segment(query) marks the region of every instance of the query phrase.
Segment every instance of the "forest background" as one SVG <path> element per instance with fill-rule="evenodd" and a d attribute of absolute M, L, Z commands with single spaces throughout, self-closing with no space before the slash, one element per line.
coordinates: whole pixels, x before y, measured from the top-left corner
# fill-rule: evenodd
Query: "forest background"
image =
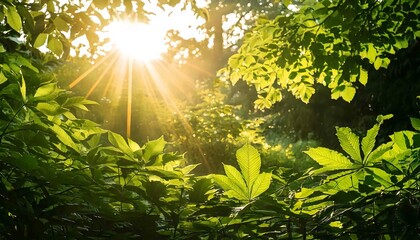
<path fill-rule="evenodd" d="M 403 0 L 315 1 L 210 1 L 201 7 L 194 1 L 158 1 L 155 6 L 165 9 L 177 6 L 194 11 L 205 22 L 198 29 L 205 37 L 185 39 L 178 31 L 167 32 L 169 49 L 161 59 L 145 63 L 119 57 L 118 53 L 103 51 L 105 41 L 99 32 L 115 19 L 146 22 L 152 15 L 143 1 L 32 1 L 0 0 L 0 215 L 0 239 L 279 239 L 420 239 L 419 158 L 420 134 L 419 98 L 420 50 L 420 4 L 416 1 Z M 74 45 L 74 39 L 85 38 L 84 45 Z"/>

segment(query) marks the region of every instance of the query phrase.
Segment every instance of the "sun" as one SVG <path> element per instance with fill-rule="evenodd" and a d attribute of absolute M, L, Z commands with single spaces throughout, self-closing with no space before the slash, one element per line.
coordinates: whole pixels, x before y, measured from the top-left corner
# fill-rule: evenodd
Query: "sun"
<path fill-rule="evenodd" d="M 108 37 L 110 40 L 113 47 L 116 47 L 121 54 L 133 59 L 147 62 L 161 58 L 162 54 L 167 51 L 167 45 L 165 39 L 166 30 L 155 26 L 149 25 L 143 23 L 123 21 L 114 21 L 107 28 Z"/>

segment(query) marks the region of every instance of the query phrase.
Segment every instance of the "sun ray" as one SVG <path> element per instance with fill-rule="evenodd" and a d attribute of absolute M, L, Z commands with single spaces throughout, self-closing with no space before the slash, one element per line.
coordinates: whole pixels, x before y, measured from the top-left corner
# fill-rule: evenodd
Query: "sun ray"
<path fill-rule="evenodd" d="M 94 70 L 102 64 L 110 57 L 114 54 L 115 54 L 115 51 L 112 52 L 106 55 L 93 65 L 87 70 L 77 78 L 69 84 L 69 87 L 70 89 L 74 87 L 87 76 Z"/>
<path fill-rule="evenodd" d="M 95 82 L 91 87 L 87 93 L 85 97 L 88 98 L 93 92 L 97 87 L 101 81 L 102 81 L 105 76 L 113 66 L 117 59 L 118 55 L 114 55 L 114 56 L 107 65 L 105 69 L 106 70 L 103 70 L 101 74 Z"/>
<path fill-rule="evenodd" d="M 128 63 L 128 75 L 127 94 L 127 107 L 126 126 L 126 132 L 127 138 L 131 138 L 131 127 L 132 107 L 132 95 L 133 75 L 133 59 L 131 58 L 129 58 Z"/>
<path fill-rule="evenodd" d="M 145 42 L 150 35 L 146 32 L 133 34 L 134 31 L 146 29 L 144 25 L 137 25 L 130 22 L 131 30 L 125 27 L 124 31 L 115 32 L 109 36 L 113 45 L 112 50 L 105 56 L 100 59 L 86 71 L 69 84 L 70 89 L 75 87 L 90 74 L 99 73 L 97 78 L 93 83 L 86 94 L 86 98 L 90 97 L 98 86 L 102 91 L 103 96 L 110 100 L 110 109 L 105 115 L 104 122 L 109 128 L 122 127 L 121 123 L 115 121 L 116 113 L 121 114 L 120 107 L 125 106 L 125 136 L 130 139 L 140 125 L 133 124 L 133 120 L 139 120 L 138 114 L 144 114 L 139 118 L 146 117 L 151 114 L 149 119 L 159 119 L 159 110 L 163 107 L 173 114 L 174 120 L 162 119 L 167 122 L 158 121 L 150 123 L 165 134 L 176 134 L 186 138 L 199 155 L 198 157 L 206 168 L 210 170 L 215 169 L 214 163 L 208 161 L 199 142 L 195 140 L 194 129 L 179 106 L 179 101 L 190 102 L 196 89 L 196 81 L 173 64 L 169 63 L 158 57 L 163 52 L 164 48 L 154 48 L 154 57 L 146 56 L 150 54 L 144 50 L 136 50 L 138 46 L 148 47 L 147 51 L 155 47 L 155 43 Z M 202 75 L 211 75 L 192 63 L 190 69 Z M 134 94 L 133 89 L 137 95 L 140 89 L 146 105 L 139 105 L 138 99 Z M 135 107 L 145 107 L 146 112 L 141 111 Z M 180 133 L 173 130 L 182 128 Z M 111 39 L 116 35 L 119 40 Z M 163 39 L 158 41 L 163 41 L 164 36 L 159 36 Z M 148 134 L 150 129 L 145 129 Z M 154 42 L 158 40 L 151 38 Z M 97 68 L 105 64 L 102 68 Z"/>

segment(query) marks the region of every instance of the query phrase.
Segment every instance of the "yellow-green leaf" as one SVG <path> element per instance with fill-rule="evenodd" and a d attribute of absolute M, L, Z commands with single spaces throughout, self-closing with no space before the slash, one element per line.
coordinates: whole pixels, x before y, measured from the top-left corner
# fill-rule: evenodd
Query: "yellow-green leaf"
<path fill-rule="evenodd" d="M 48 39 L 48 43 L 47 46 L 52 52 L 58 56 L 61 56 L 63 52 L 63 46 L 60 40 L 57 38 L 50 35 Z"/>
<path fill-rule="evenodd" d="M 167 142 L 165 141 L 163 137 L 158 138 L 160 139 L 153 140 L 146 143 L 145 146 L 144 151 L 143 158 L 147 161 L 152 157 L 161 153 L 162 153 Z"/>
<path fill-rule="evenodd" d="M 22 29 L 22 21 L 20 16 L 17 10 L 14 6 L 8 6 L 10 7 L 6 8 L 6 16 L 8 25 L 18 32 Z"/>
<path fill-rule="evenodd" d="M 56 134 L 57 138 L 64 144 L 69 147 L 70 147 L 76 151 L 79 152 L 78 146 L 75 143 L 67 132 L 65 131 L 59 126 L 55 124 L 49 128 Z"/>
<path fill-rule="evenodd" d="M 377 58 L 374 63 L 374 68 L 377 70 L 381 67 L 382 63 L 382 59 L 381 58 Z"/>
<path fill-rule="evenodd" d="M 232 183 L 230 179 L 226 176 L 224 175 L 217 174 L 213 175 L 213 178 L 216 183 L 225 190 L 227 195 L 230 196 L 232 196 L 238 199 L 239 200 L 248 200 L 248 198 L 244 192 L 236 185 Z"/>
<path fill-rule="evenodd" d="M 374 44 L 369 44 L 368 47 L 367 58 L 368 58 L 370 63 L 373 63 L 375 61 L 377 54 L 377 52 L 373 45 Z"/>
<path fill-rule="evenodd" d="M 56 83 L 48 83 L 50 84 L 46 84 L 38 88 L 34 96 L 36 98 L 40 98 L 45 97 L 53 93 L 57 88 L 57 87 Z"/>
<path fill-rule="evenodd" d="M 364 85 L 366 85 L 368 78 L 368 72 L 364 69 L 361 67 L 360 66 L 359 81 L 360 83 Z"/>
<path fill-rule="evenodd" d="M 224 169 L 227 176 L 233 184 L 237 185 L 241 190 L 244 194 L 246 194 L 248 193 L 246 184 L 240 172 L 234 167 L 233 166 L 224 164 Z"/>
<path fill-rule="evenodd" d="M 336 134 L 343 150 L 350 155 L 351 158 L 358 162 L 362 162 L 362 160 L 360 152 L 359 137 L 351 131 L 351 129 L 347 127 L 337 127 L 336 130 Z"/>
<path fill-rule="evenodd" d="M 261 161 L 260 156 L 258 152 L 255 148 L 248 144 L 246 144 L 236 152 L 236 155 L 238 163 L 245 181 L 249 187 L 252 186 L 255 180 L 258 176 L 260 171 L 261 163 Z"/>
<path fill-rule="evenodd" d="M 7 79 L 1 70 L 0 73 L 0 84 L 1 84 L 7 81 Z"/>
<path fill-rule="evenodd" d="M 33 48 L 38 48 L 42 46 L 45 43 L 48 36 L 48 34 L 44 33 L 40 33 L 37 37 L 35 41 L 33 46 L 35 47 Z"/>
<path fill-rule="evenodd" d="M 251 191 L 250 198 L 253 199 L 257 197 L 268 189 L 270 185 L 271 181 L 271 173 L 263 173 L 258 176 L 253 185 Z"/>
<path fill-rule="evenodd" d="M 341 96 L 345 101 L 350 102 L 351 102 L 351 101 L 354 97 L 356 93 L 356 89 L 353 87 L 344 87 L 346 88 L 342 91 Z"/>
<path fill-rule="evenodd" d="M 57 30 L 67 32 L 69 29 L 68 23 L 62 18 L 59 16 L 57 16 L 53 21 L 54 25 L 56 26 Z"/>
<path fill-rule="evenodd" d="M 340 153 L 330 149 L 322 147 L 318 147 L 316 148 L 311 148 L 304 152 L 307 154 L 315 161 L 321 165 L 325 167 L 333 168 L 335 170 L 346 169 L 350 169 L 353 165 L 351 161 L 346 157 Z"/>
<path fill-rule="evenodd" d="M 376 138 L 377 135 L 379 130 L 379 124 L 375 124 L 372 128 L 367 131 L 366 135 L 362 140 L 361 145 L 364 156 L 364 160 L 365 162 L 367 158 L 369 154 L 370 154 L 374 147 L 375 146 Z"/>
<path fill-rule="evenodd" d="M 133 153 L 131 149 L 127 143 L 122 136 L 116 133 L 112 132 L 108 132 L 108 139 L 110 143 L 114 146 L 118 148 L 124 153 L 131 157 L 133 157 Z"/>
<path fill-rule="evenodd" d="M 20 86 L 20 90 L 22 98 L 24 102 L 27 102 L 26 91 L 26 83 L 23 77 L 23 75 L 21 79 L 22 81 Z"/>

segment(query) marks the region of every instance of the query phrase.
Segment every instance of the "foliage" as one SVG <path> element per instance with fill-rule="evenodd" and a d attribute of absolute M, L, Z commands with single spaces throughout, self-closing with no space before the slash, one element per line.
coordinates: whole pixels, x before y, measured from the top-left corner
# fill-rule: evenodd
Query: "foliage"
<path fill-rule="evenodd" d="M 51 40 L 50 53 L 43 55 L 33 47 L 40 45 L 44 37 L 37 41 L 35 34 L 48 33 L 47 39 L 54 39 L 60 20 L 56 20 L 56 14 L 81 14 L 69 5 L 60 5 L 54 1 L 45 2 L 39 13 L 34 3 L 2 1 L 0 13 L 4 13 L 5 20 L 0 21 L 0 93 L 0 234 L 3 239 L 221 239 L 418 239 L 420 226 L 420 173 L 420 119 L 412 117 L 410 121 L 414 130 L 395 131 L 388 140 L 378 140 L 380 129 L 392 115 L 378 116 L 375 125 L 368 130 L 362 138 L 349 127 L 336 127 L 336 133 L 341 150 L 322 147 L 309 148 L 305 152 L 318 166 L 299 171 L 286 165 L 270 166 L 270 174 L 264 167 L 264 156 L 248 143 L 235 152 L 238 166 L 224 165 L 225 175 L 210 175 L 198 176 L 191 173 L 198 165 L 187 165 L 184 155 L 168 151 L 168 144 L 163 137 L 148 141 L 143 146 L 112 131 L 103 129 L 93 121 L 76 117 L 74 111 L 87 111 L 92 102 L 60 88 L 53 71 L 58 62 L 53 59 L 64 57 L 66 50 L 59 52 L 59 41 L 64 45 L 65 41 Z M 208 95 L 209 99 L 200 109 L 203 113 L 194 117 L 194 111 L 190 112 L 189 120 L 196 119 L 198 137 L 215 142 L 229 143 L 236 147 L 244 139 L 251 140 L 257 147 L 268 143 L 261 136 L 260 121 L 238 122 L 235 113 L 235 107 L 213 99 L 214 95 Z M 225 141 L 219 137 L 229 136 L 229 127 L 220 128 L 225 133 L 218 135 L 212 134 L 224 119 L 227 127 L 233 123 L 235 136 Z M 31 32 L 31 22 L 37 14 L 48 19 L 39 32 Z M 372 11 L 387 5 L 387 0 L 366 6 Z M 348 3 L 340 2 L 340 7 L 330 6 L 340 13 Z M 22 6 L 29 6 L 30 16 L 26 16 Z M 298 154 L 295 159 L 300 165 L 302 158 Z M 250 125 L 240 131 L 243 123 Z M 388 7 L 395 8 L 401 5 L 396 4 Z M 384 56 L 375 57 L 375 62 Z M 322 26 L 330 20 L 324 19 Z"/>
<path fill-rule="evenodd" d="M 284 89 L 290 92 L 296 97 L 307 103 L 314 93 L 318 84 L 328 87 L 331 91 L 331 98 L 336 99 L 341 98 L 348 102 L 354 98 L 357 88 L 364 86 L 368 81 L 368 72 L 369 66 L 373 66 L 375 70 L 388 67 L 390 60 L 396 51 L 406 47 L 419 36 L 420 31 L 417 19 L 420 5 L 414 1 L 401 0 L 371 1 L 319 1 L 307 0 L 294 12 L 286 12 L 277 16 L 274 20 L 261 19 L 256 27 L 248 34 L 238 53 L 230 57 L 228 67 L 218 72 L 221 76 L 234 84 L 241 79 L 254 86 L 258 93 L 258 98 L 254 103 L 260 109 L 269 108 L 275 103 L 281 101 Z"/>
<path fill-rule="evenodd" d="M 217 184 L 221 186 L 226 192 L 227 196 L 235 198 L 239 200 L 246 200 L 250 201 L 265 192 L 269 187 L 271 179 L 271 173 L 260 173 L 261 161 L 260 156 L 257 150 L 248 144 L 238 150 L 236 154 L 237 159 L 241 172 L 240 172 L 234 167 L 230 165 L 224 165 L 226 176 L 217 174 L 213 176 L 213 177 Z"/>

